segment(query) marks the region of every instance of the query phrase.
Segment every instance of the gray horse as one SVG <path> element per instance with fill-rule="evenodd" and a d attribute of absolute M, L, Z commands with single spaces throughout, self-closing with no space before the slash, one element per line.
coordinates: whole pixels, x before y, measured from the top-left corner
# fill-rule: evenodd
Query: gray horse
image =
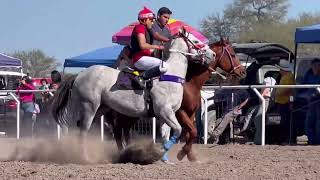
<path fill-rule="evenodd" d="M 67 132 L 69 127 L 75 126 L 76 122 L 80 122 L 80 137 L 84 144 L 85 138 L 94 118 L 98 111 L 103 114 L 110 109 L 130 117 L 148 117 L 148 109 L 145 100 L 148 93 L 152 100 L 153 110 L 156 117 L 170 126 L 173 130 L 174 134 L 167 143 L 163 145 L 164 150 L 168 151 L 176 142 L 181 133 L 181 127 L 176 118 L 175 113 L 180 107 L 182 101 L 183 89 L 181 82 L 185 79 L 188 64 L 188 60 L 198 61 L 202 63 L 208 64 L 215 59 L 215 54 L 207 45 L 201 48 L 197 45 L 200 41 L 191 34 L 184 32 L 172 40 L 170 44 L 166 49 L 168 53 L 167 66 L 167 72 L 164 74 L 167 78 L 153 80 L 153 87 L 149 90 L 119 90 L 115 84 L 120 71 L 109 67 L 96 65 L 89 68 L 78 74 L 76 78 L 65 82 L 61 84 L 60 88 L 56 93 L 52 109 L 53 116 L 57 122 L 62 128 L 63 132 Z M 84 148 L 84 154 L 87 155 L 85 146 Z"/>

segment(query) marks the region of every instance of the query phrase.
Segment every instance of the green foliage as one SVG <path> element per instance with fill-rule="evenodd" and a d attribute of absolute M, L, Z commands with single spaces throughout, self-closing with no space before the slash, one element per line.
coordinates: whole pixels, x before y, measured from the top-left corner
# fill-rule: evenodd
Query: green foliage
<path fill-rule="evenodd" d="M 42 51 L 38 49 L 37 50 L 25 51 L 20 51 L 14 52 L 11 56 L 15 57 L 22 60 L 23 66 L 23 70 L 25 73 L 29 73 L 32 77 L 40 77 L 49 76 L 51 71 L 55 70 L 60 64 L 57 61 L 54 57 L 49 57 Z"/>
<path fill-rule="evenodd" d="M 243 32 L 252 31 L 255 25 L 260 24 L 276 24 L 284 21 L 284 17 L 286 16 L 288 7 L 288 0 L 234 0 L 234 2 L 228 5 L 224 11 L 222 15 L 216 14 L 208 16 L 201 21 L 201 30 L 209 39 L 214 40 L 218 38 L 217 35 L 223 35 L 237 42 L 239 35 Z"/>
<path fill-rule="evenodd" d="M 240 33 L 238 41 L 239 43 L 254 41 L 260 41 L 273 42 L 281 44 L 287 47 L 293 51 L 294 49 L 294 36 L 296 28 L 313 24 L 318 23 L 320 18 L 320 13 L 311 14 L 313 13 L 303 13 L 298 17 L 294 19 L 288 19 L 287 21 L 275 24 L 275 23 L 268 24 L 260 23 L 254 25 L 251 31 L 244 32 Z M 299 48 L 299 54 L 302 55 L 315 55 L 315 56 L 319 55 L 319 46 L 309 45 L 301 45 L 301 48 Z"/>
<path fill-rule="evenodd" d="M 287 47 L 293 51 L 294 49 L 294 35 L 296 27 L 306 26 L 319 23 L 320 13 L 307 13 L 307 12 L 300 14 L 297 18 L 285 19 L 290 4 L 288 0 L 234 0 L 231 4 L 227 5 L 223 13 L 224 14 L 214 14 L 206 17 L 200 22 L 201 30 L 210 40 L 214 41 L 218 40 L 219 36 L 229 37 L 234 42 L 240 43 L 255 42 L 272 42 L 281 44 Z M 313 45 L 307 45 L 300 45 L 298 54 L 301 56 L 320 56 L 320 47 Z"/>

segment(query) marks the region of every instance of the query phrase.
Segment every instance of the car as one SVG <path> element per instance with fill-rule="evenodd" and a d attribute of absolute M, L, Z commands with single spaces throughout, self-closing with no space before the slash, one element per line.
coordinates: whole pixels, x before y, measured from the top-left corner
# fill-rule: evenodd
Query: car
<path fill-rule="evenodd" d="M 16 119 L 17 108 L 17 104 L 13 97 L 7 94 L 9 93 L 5 92 L 0 92 L 0 132 L 6 132 L 6 134 L 15 133 Z M 18 80 L 22 77 L 26 75 L 26 74 L 19 72 L 11 70 L 0 70 L 0 89 L 3 90 L 14 90 L 17 88 L 18 84 Z M 23 113 L 20 114 L 23 115 Z"/>
<path fill-rule="evenodd" d="M 264 76 L 266 73 L 270 73 L 274 75 L 273 77 L 280 77 L 280 70 L 276 65 L 279 63 L 280 59 L 286 59 L 291 62 L 293 61 L 294 54 L 287 48 L 279 44 L 273 43 L 246 43 L 244 44 L 233 44 L 235 51 L 243 64 L 249 64 L 246 68 L 247 76 L 242 82 L 243 85 L 250 85 L 263 84 Z M 274 107 L 270 106 L 266 116 L 266 141 L 271 143 L 279 134 L 279 126 L 281 118 Z M 241 131 L 232 131 L 237 135 L 245 136 L 252 140 L 255 130 L 254 125 L 251 121 L 248 126 L 243 126 L 247 123 L 243 115 L 238 117 L 233 123 L 233 128 L 237 129 L 241 129 Z M 295 96 L 294 107 L 296 111 L 293 112 L 294 122 L 298 122 L 297 127 L 298 135 L 303 134 L 303 120 L 305 117 L 305 112 L 298 110 L 303 105 L 307 104 Z M 207 108 L 209 109 L 208 116 L 212 118 L 207 120 L 211 123 L 221 116 L 221 109 L 224 108 L 223 102 L 216 102 Z M 297 60 L 297 70 L 296 77 L 299 84 L 304 74 L 310 66 L 310 62 L 306 58 Z M 220 136 L 220 141 L 225 143 L 230 141 L 230 129 L 226 129 L 222 136 Z M 228 82 L 221 82 L 221 80 L 211 81 L 207 85 L 219 85 L 228 84 Z M 254 92 L 249 90 L 251 95 L 251 99 L 255 99 L 258 104 L 259 100 Z M 244 115 L 251 106 L 247 106 L 243 111 Z M 216 77 L 215 79 L 220 79 Z"/>

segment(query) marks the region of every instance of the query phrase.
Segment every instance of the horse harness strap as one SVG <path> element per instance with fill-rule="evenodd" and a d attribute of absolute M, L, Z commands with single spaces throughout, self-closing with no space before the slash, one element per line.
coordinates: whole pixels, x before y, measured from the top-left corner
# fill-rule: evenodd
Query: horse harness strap
<path fill-rule="evenodd" d="M 221 60 L 225 53 L 227 53 L 227 54 L 229 58 L 229 60 L 232 66 L 232 68 L 230 72 L 227 73 L 231 74 L 232 73 L 237 69 L 241 67 L 241 64 L 237 66 L 234 66 L 233 58 L 229 50 L 228 49 L 229 45 L 227 46 L 223 46 L 222 49 L 222 53 L 219 59 L 218 58 L 218 62 Z"/>
<path fill-rule="evenodd" d="M 168 75 L 162 74 L 161 76 L 160 74 L 159 81 L 167 81 L 171 82 L 180 83 L 182 84 L 185 83 L 185 79 L 177 76 L 172 75 Z"/>

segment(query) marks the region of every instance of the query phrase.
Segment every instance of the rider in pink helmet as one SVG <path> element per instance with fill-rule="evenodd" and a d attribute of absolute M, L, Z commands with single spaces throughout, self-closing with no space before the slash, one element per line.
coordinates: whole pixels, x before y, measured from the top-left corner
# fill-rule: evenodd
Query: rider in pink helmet
<path fill-rule="evenodd" d="M 151 31 L 153 23 L 155 17 L 154 13 L 150 10 L 144 6 L 144 9 L 139 12 L 138 15 L 139 24 L 134 27 L 131 38 L 132 58 L 133 64 L 135 68 L 142 71 L 146 71 L 144 75 L 143 79 L 147 79 L 153 76 L 158 76 L 162 73 L 166 71 L 166 63 L 157 58 L 152 57 L 152 53 L 155 49 L 162 50 L 165 48 L 161 45 L 152 45 L 153 41 L 153 35 Z M 150 70 L 149 72 L 146 70 Z M 159 65 L 164 64 L 161 66 Z"/>

